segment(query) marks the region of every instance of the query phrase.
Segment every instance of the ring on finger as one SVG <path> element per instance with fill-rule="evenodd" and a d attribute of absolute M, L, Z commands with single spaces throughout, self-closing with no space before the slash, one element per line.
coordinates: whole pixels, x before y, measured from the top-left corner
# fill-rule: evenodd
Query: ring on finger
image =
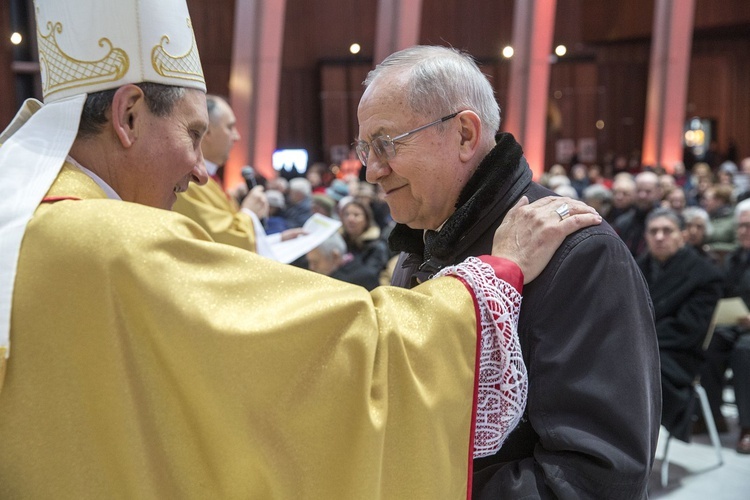
<path fill-rule="evenodd" d="M 558 207 L 555 211 L 560 218 L 560 222 L 564 220 L 570 216 L 569 207 L 567 203 L 564 203 Z"/>

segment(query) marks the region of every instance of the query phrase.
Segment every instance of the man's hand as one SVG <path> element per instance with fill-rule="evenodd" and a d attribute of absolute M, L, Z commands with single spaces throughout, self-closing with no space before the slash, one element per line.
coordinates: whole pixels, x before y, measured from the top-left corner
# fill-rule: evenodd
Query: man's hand
<path fill-rule="evenodd" d="M 241 208 L 250 210 L 256 214 L 260 220 L 269 216 L 269 206 L 266 194 L 265 194 L 263 186 L 258 185 L 252 188 L 249 193 L 242 202 Z"/>
<path fill-rule="evenodd" d="M 234 186 L 227 189 L 226 191 L 228 195 L 238 201 L 243 200 L 248 193 L 248 188 L 246 183 L 239 183 Z"/>
<path fill-rule="evenodd" d="M 285 230 L 281 233 L 281 241 L 285 241 L 297 238 L 297 237 L 302 235 L 309 234 L 302 228 L 293 228 Z"/>
<path fill-rule="evenodd" d="M 537 277 L 547 264 L 565 237 L 580 229 L 600 223 L 602 218 L 595 210 L 582 202 L 565 197 L 545 197 L 530 204 L 527 197 L 523 196 L 515 206 L 510 210 L 497 230 L 494 237 L 492 255 L 508 259 L 516 263 L 521 269 L 524 275 L 524 282 L 528 283 Z M 565 214 L 564 205 L 567 205 L 567 215 Z"/>

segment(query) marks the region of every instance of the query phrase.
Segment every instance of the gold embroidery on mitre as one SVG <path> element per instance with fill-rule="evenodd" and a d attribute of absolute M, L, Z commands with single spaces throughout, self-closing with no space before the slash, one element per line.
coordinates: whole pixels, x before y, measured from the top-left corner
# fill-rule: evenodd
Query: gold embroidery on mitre
<path fill-rule="evenodd" d="M 187 26 L 191 33 L 192 41 L 191 47 L 185 54 L 178 56 L 174 56 L 170 54 L 165 50 L 164 45 L 170 44 L 170 38 L 166 35 L 162 36 L 160 43 L 153 48 L 151 57 L 153 67 L 158 74 L 167 77 L 178 78 L 203 82 L 204 78 L 197 48 L 194 32 L 189 18 L 187 18 Z"/>
<path fill-rule="evenodd" d="M 114 48 L 112 42 L 106 38 L 101 38 L 98 43 L 100 47 L 106 47 L 110 50 L 102 59 L 95 61 L 85 61 L 73 58 L 61 50 L 57 42 L 55 33 L 62 34 L 63 28 L 61 23 L 48 22 L 47 27 L 50 33 L 45 36 L 37 28 L 39 44 L 39 57 L 40 63 L 45 69 L 42 84 L 43 91 L 46 96 L 62 90 L 101 83 L 119 80 L 126 74 L 129 67 L 129 59 L 127 55 L 122 49 Z"/>

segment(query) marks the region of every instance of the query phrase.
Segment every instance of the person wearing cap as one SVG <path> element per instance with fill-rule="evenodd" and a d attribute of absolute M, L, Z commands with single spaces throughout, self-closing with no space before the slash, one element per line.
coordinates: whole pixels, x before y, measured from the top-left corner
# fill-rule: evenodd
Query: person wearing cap
<path fill-rule="evenodd" d="M 659 430 L 660 392 L 658 347 L 647 286 L 629 251 L 607 224 L 584 229 L 568 238 L 539 278 L 526 288 L 518 332 L 529 375 L 529 401 L 522 421 L 498 452 L 474 458 L 472 489 L 476 498 L 613 498 L 631 499 L 645 497 Z M 392 54 L 367 75 L 358 109 L 359 132 L 356 148 L 366 169 L 367 181 L 381 185 L 396 224 L 389 236 L 389 248 L 401 252 L 390 283 L 410 289 L 444 268 L 491 249 L 495 229 L 506 222 L 506 212 L 525 194 L 531 199 L 549 196 L 551 192 L 534 182 L 520 144 L 508 133 L 499 133 L 500 112 L 491 84 L 470 55 L 448 47 L 416 46 Z M 565 201 L 553 202 L 561 221 L 569 215 Z"/>
<path fill-rule="evenodd" d="M 185 0 L 36 0 L 36 16 L 45 103 L 28 102 L 0 139 L 0 498 L 407 498 L 469 497 L 470 457 L 480 450 L 496 450 L 520 417 L 526 385 L 515 332 L 523 282 L 533 280 L 566 235 L 601 219 L 570 200 L 570 217 L 559 222 L 551 200 L 521 201 L 500 230 L 491 254 L 456 265 L 412 292 L 386 288 L 372 292 L 269 260 L 240 248 L 214 242 L 197 223 L 169 209 L 190 184 L 208 181 L 200 146 L 209 124 L 202 72 Z"/>
<path fill-rule="evenodd" d="M 209 124 L 201 145 L 208 177 L 206 184 L 190 183 L 186 191 L 178 193 L 173 210 L 186 216 L 198 223 L 211 237 L 214 241 L 257 252 L 265 257 L 276 259 L 272 247 L 266 239 L 266 233 L 261 220 L 268 216 L 269 206 L 262 186 L 255 186 L 244 199 L 241 207 L 224 191 L 217 176 L 218 169 L 227 161 L 231 149 L 240 136 L 236 128 L 236 118 L 230 106 L 222 97 L 207 94 L 206 98 Z M 282 234 L 282 240 L 292 239 L 300 234 L 299 229 Z"/>

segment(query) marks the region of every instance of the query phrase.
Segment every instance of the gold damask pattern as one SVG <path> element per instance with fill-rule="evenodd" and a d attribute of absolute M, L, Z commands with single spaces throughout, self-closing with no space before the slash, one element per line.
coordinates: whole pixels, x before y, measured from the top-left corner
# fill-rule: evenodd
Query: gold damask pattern
<path fill-rule="evenodd" d="M 190 48 L 185 54 L 178 56 L 173 56 L 167 52 L 164 46 L 170 43 L 170 36 L 164 35 L 161 39 L 161 43 L 153 48 L 151 57 L 153 66 L 156 72 L 161 75 L 166 77 L 181 78 L 203 82 L 204 78 L 198 52 L 194 34 L 189 17 L 187 20 L 187 27 L 191 31 L 192 39 L 192 43 Z"/>
<path fill-rule="evenodd" d="M 42 83 L 44 95 L 47 96 L 66 89 L 118 80 L 126 74 L 129 66 L 129 57 L 122 49 L 114 48 L 110 40 L 102 37 L 99 41 L 99 47 L 108 47 L 109 51 L 103 58 L 97 61 L 85 61 L 73 58 L 61 50 L 56 39 L 56 34 L 62 34 L 63 28 L 61 23 L 48 22 L 46 27 L 50 30 L 47 36 L 38 31 L 40 65 L 44 70 L 42 71 L 43 79 Z"/>

